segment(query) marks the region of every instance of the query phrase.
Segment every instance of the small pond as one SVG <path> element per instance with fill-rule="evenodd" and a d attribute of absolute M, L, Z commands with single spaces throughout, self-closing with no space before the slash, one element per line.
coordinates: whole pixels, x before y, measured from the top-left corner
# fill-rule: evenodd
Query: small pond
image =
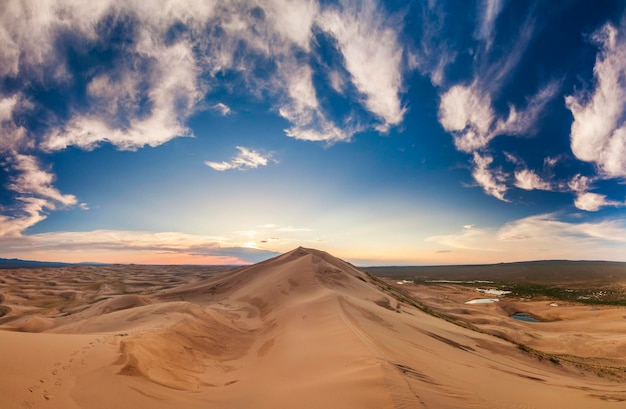
<path fill-rule="evenodd" d="M 518 312 L 510 316 L 512 318 L 520 321 L 531 322 L 541 322 L 541 321 L 533 317 L 530 313 L 526 312 Z"/>
<path fill-rule="evenodd" d="M 496 302 L 499 302 L 499 299 L 495 298 L 493 299 L 475 299 L 465 302 L 465 304 L 484 304 Z"/>

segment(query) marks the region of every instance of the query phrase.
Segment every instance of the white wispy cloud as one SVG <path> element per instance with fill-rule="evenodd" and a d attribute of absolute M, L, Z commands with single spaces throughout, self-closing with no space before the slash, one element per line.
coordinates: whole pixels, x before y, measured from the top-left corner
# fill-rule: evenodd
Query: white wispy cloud
<path fill-rule="evenodd" d="M 354 133 L 336 126 L 333 122 L 328 120 L 319 105 L 316 91 L 313 85 L 313 72 L 310 66 L 294 66 L 283 69 L 287 90 L 286 100 L 279 109 L 279 114 L 293 125 L 285 131 L 288 136 L 301 140 L 337 142 L 349 140 Z"/>
<path fill-rule="evenodd" d="M 548 103 L 554 99 L 561 87 L 560 81 L 554 80 L 549 82 L 539 89 L 537 93 L 528 98 L 526 105 L 520 109 L 509 103 L 509 112 L 507 118 L 499 118 L 493 131 L 494 137 L 500 135 L 523 136 L 532 136 L 536 124 Z"/>
<path fill-rule="evenodd" d="M 580 193 L 586 192 L 590 188 L 592 183 L 593 183 L 593 179 L 586 176 L 580 174 L 576 174 L 568 183 L 569 189 L 575 192 Z"/>
<path fill-rule="evenodd" d="M 575 195 L 574 206 L 579 209 L 590 212 L 595 212 L 604 207 L 621 207 L 626 206 L 626 202 L 621 202 L 608 199 L 606 195 L 590 192 L 594 179 L 577 173 L 568 183 L 568 187 Z"/>
<path fill-rule="evenodd" d="M 212 110 L 213 109 L 219 112 L 222 116 L 226 116 L 231 114 L 232 112 L 230 107 L 225 104 L 220 102 L 212 106 Z"/>
<path fill-rule="evenodd" d="M 0 214 L 0 240 L 4 237 L 20 237 L 22 232 L 43 220 L 47 217 L 44 212 L 46 208 L 49 208 L 50 203 L 43 198 L 23 197 L 16 198 L 21 207 L 11 215 Z"/>
<path fill-rule="evenodd" d="M 491 97 L 479 89 L 476 82 L 470 86 L 456 85 L 447 90 L 441 97 L 439 108 L 439 120 L 445 130 L 453 134 L 455 145 L 458 150 L 469 153 L 485 147 L 495 135 L 490 131 L 495 117 L 491 104 Z"/>
<path fill-rule="evenodd" d="M 341 8 L 329 8 L 323 11 L 317 20 L 318 25 L 337 40 L 339 48 L 344 58 L 346 70 L 350 73 L 352 83 L 364 96 L 364 106 L 382 120 L 379 127 L 386 129 L 401 122 L 405 112 L 399 97 L 402 85 L 403 49 L 399 43 L 397 31 L 394 22 L 385 18 L 387 14 L 374 0 L 356 1 L 340 1 Z"/>
<path fill-rule="evenodd" d="M 0 214 L 0 237 L 7 236 L 18 236 L 25 230 L 43 220 L 47 217 L 46 211 L 54 210 L 60 207 L 68 208 L 75 205 L 79 202 L 74 195 L 61 193 L 53 184 L 55 180 L 54 174 L 42 169 L 37 159 L 33 156 L 14 153 L 9 155 L 3 165 L 12 172 L 7 187 L 17 195 L 15 208 L 11 214 Z"/>
<path fill-rule="evenodd" d="M 594 67 L 595 87 L 591 93 L 582 92 L 565 97 L 566 105 L 575 118 L 571 128 L 571 149 L 575 156 L 580 160 L 596 164 L 602 176 L 607 178 L 618 177 L 626 177 L 626 84 L 624 80 L 626 73 L 626 37 L 624 33 L 626 20 L 622 20 L 621 27 L 616 27 L 609 23 L 604 26 L 591 37 L 600 47 Z"/>
<path fill-rule="evenodd" d="M 533 171 L 528 169 L 523 169 L 515 172 L 515 186 L 521 189 L 528 190 L 552 190 L 551 184 L 543 179 Z"/>
<path fill-rule="evenodd" d="M 600 210 L 603 207 L 611 206 L 615 207 L 624 206 L 625 204 L 619 202 L 608 200 L 606 195 L 590 192 L 582 192 L 578 193 L 575 199 L 574 204 L 578 209 L 593 212 Z"/>
<path fill-rule="evenodd" d="M 479 3 L 479 18 L 476 25 L 475 38 L 479 40 L 479 45 L 474 58 L 474 74 L 472 82 L 452 85 L 440 94 L 438 118 L 443 128 L 453 136 L 456 149 L 473 155 L 472 163 L 474 167 L 472 174 L 478 185 L 482 187 L 486 193 L 500 200 L 507 201 L 505 194 L 508 189 L 508 179 L 514 179 L 516 186 L 526 189 L 531 188 L 548 190 L 546 184 L 537 179 L 531 180 L 529 171 L 518 171 L 514 178 L 504 174 L 502 169 L 490 169 L 494 156 L 491 150 L 491 141 L 500 136 L 530 137 L 535 133 L 535 127 L 545 109 L 546 105 L 554 99 L 561 87 L 560 81 L 556 80 L 549 81 L 528 97 L 525 104 L 520 105 L 508 104 L 508 112 L 499 112 L 494 109 L 494 97 L 499 96 L 502 87 L 516 68 L 534 34 L 534 25 L 531 18 L 525 19 L 508 52 L 494 60 L 489 53 L 495 37 L 495 22 L 503 7 L 504 1 L 486 0 Z M 512 163 L 520 163 L 519 159 L 507 152 L 502 153 Z"/>
<path fill-rule="evenodd" d="M 478 12 L 480 19 L 478 23 L 474 34 L 476 38 L 484 41 L 486 50 L 490 48 L 493 42 L 494 28 L 497 18 L 501 11 L 505 2 L 504 0 L 483 0 L 478 2 Z"/>
<path fill-rule="evenodd" d="M 616 249 L 622 248 L 626 242 L 626 219 L 612 219 L 584 223 L 567 221 L 555 214 L 540 214 L 511 221 L 498 228 L 482 228 L 462 229 L 455 233 L 430 237 L 425 240 L 462 251 L 467 250 L 483 253 L 484 259 L 495 261 L 512 260 L 553 259 L 615 259 Z"/>
<path fill-rule="evenodd" d="M 530 136 L 535 125 L 545 105 L 554 98 L 559 88 L 559 83 L 555 81 L 548 83 L 535 94 L 529 98 L 527 105 L 520 109 L 510 104 L 507 117 L 500 117 L 494 112 L 490 94 L 487 89 L 481 89 L 480 82 L 476 81 L 469 86 L 461 85 L 456 85 L 447 90 L 441 97 L 439 108 L 439 120 L 445 130 L 452 133 L 456 147 L 459 151 L 470 153 L 487 147 L 490 141 L 499 135 L 520 136 Z"/>
<path fill-rule="evenodd" d="M 473 227 L 470 229 L 463 227 L 463 229 L 452 234 L 432 236 L 425 239 L 426 242 L 434 242 L 449 247 L 467 250 L 477 250 L 479 249 L 487 251 L 495 251 L 495 249 L 490 246 L 485 246 L 487 239 L 492 233 L 487 229 Z"/>
<path fill-rule="evenodd" d="M 420 42 L 415 49 L 408 50 L 408 63 L 411 68 L 417 68 L 424 75 L 429 77 L 432 84 L 438 87 L 443 86 L 445 68 L 450 64 L 456 60 L 457 53 L 449 43 L 444 34 L 445 33 L 446 15 L 441 2 L 432 1 L 424 5 L 421 18 L 422 26 L 421 38 Z"/>
<path fill-rule="evenodd" d="M 111 230 L 96 230 L 84 232 L 55 232 L 35 234 L 16 238 L 6 237 L 0 237 L 1 250 L 0 255 L 18 254 L 23 251 L 49 254 L 50 253 L 81 252 L 88 254 L 106 253 L 108 257 L 116 257 L 116 254 L 122 254 L 130 252 L 142 252 L 155 255 L 160 254 L 183 255 L 193 257 L 209 256 L 224 257 L 235 257 L 241 261 L 254 262 L 275 255 L 274 252 L 245 247 L 245 242 L 234 241 L 222 236 L 195 235 L 176 232 L 158 232 Z"/>
<path fill-rule="evenodd" d="M 63 194 L 51 184 L 56 180 L 54 174 L 41 169 L 37 160 L 34 156 L 15 154 L 11 163 L 13 170 L 17 171 L 17 175 L 13 177 L 8 186 L 8 188 L 21 195 L 29 195 L 41 197 L 53 201 L 50 205 L 53 209 L 56 202 L 66 206 L 74 205 L 78 202 L 74 195 L 67 194 Z"/>
<path fill-rule="evenodd" d="M 217 162 L 205 161 L 204 164 L 218 171 L 254 169 L 263 166 L 267 166 L 270 161 L 276 163 L 270 154 L 264 155 L 254 150 L 240 146 L 235 147 L 240 152 L 228 162 L 225 161 L 221 162 Z"/>
<path fill-rule="evenodd" d="M 480 154 L 474 151 L 473 158 L 474 169 L 473 167 L 472 175 L 477 184 L 482 187 L 486 193 L 502 201 L 508 202 L 508 199 L 505 198 L 505 194 L 508 189 L 505 183 L 506 178 L 501 169 L 491 169 L 490 166 L 493 161 L 493 157 L 487 154 Z"/>
<path fill-rule="evenodd" d="M 25 127 L 14 119 L 15 112 L 21 107 L 28 106 L 28 102 L 24 100 L 19 93 L 4 97 L 0 96 L 0 136 L 0 153 L 13 151 L 24 148 L 32 148 L 33 143 L 27 140 L 27 131 Z"/>
<path fill-rule="evenodd" d="M 593 242 L 602 241 L 608 243 L 626 243 L 626 219 L 615 219 L 596 222 L 574 223 L 561 220 L 554 214 L 542 214 L 517 220 L 506 224 L 497 233 L 497 240 L 508 241 L 532 240 L 539 243 L 543 242 L 566 243 L 580 245 L 589 244 Z M 591 253 L 595 250 L 593 246 L 584 253 Z"/>
<path fill-rule="evenodd" d="M 155 43 L 152 32 L 144 29 L 135 46 L 136 48 L 130 59 L 137 65 L 145 64 L 151 67 L 147 72 L 138 72 L 130 65 L 120 68 L 121 75 L 104 74 L 93 79 L 89 84 L 87 90 L 91 100 L 90 108 L 84 113 L 75 115 L 64 127 L 53 129 L 45 138 L 42 146 L 48 150 L 60 150 L 70 146 L 77 146 L 84 149 L 92 149 L 102 142 L 108 142 L 122 149 L 133 150 L 146 146 L 158 146 L 174 138 L 182 136 L 192 136 L 191 131 L 184 126 L 184 122 L 194 110 L 197 102 L 204 96 L 203 87 L 198 78 L 199 72 L 192 49 L 192 43 L 183 40 L 172 45 Z M 146 116 L 139 114 L 146 98 L 151 106 L 150 114 Z M 139 91 L 139 87 L 145 87 L 144 91 Z"/>

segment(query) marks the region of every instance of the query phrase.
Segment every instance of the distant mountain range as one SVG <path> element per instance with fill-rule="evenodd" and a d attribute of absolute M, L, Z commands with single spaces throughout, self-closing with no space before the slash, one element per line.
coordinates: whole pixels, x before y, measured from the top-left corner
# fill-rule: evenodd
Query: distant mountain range
<path fill-rule="evenodd" d="M 0 258 L 0 269 L 28 268 L 54 268 L 77 265 L 106 265 L 106 263 L 93 263 L 89 262 L 77 263 L 47 262 L 16 259 L 10 259 Z"/>

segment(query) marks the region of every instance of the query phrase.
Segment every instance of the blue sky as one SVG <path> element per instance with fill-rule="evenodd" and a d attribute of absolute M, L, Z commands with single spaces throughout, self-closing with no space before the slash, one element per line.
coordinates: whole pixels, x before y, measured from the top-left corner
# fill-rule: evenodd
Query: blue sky
<path fill-rule="evenodd" d="M 626 260 L 626 11 L 623 1 L 325 1 L 286 0 L 209 2 L 201 0 L 169 1 L 5 1 L 0 17 L 0 256 L 42 260 L 153 263 L 253 263 L 300 245 L 323 249 L 360 265 L 485 263 L 543 259 L 585 259 Z"/>

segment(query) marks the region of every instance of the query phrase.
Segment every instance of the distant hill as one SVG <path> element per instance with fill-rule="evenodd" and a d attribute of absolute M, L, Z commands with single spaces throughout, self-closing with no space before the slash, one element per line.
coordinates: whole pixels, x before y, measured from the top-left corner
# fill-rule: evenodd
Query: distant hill
<path fill-rule="evenodd" d="M 545 283 L 574 283 L 579 281 L 588 282 L 592 280 L 608 281 L 612 282 L 626 279 L 626 262 L 590 261 L 547 260 L 545 261 L 535 261 L 493 264 L 484 265 L 416 266 L 394 266 L 366 267 L 361 269 L 375 275 L 397 279 L 426 280 L 482 280 L 530 282 Z"/>
<path fill-rule="evenodd" d="M 10 259 L 0 258 L 0 269 L 32 268 L 54 268 L 70 266 L 75 265 L 107 265 L 102 263 L 73 263 L 51 262 L 47 262 L 27 260 L 15 259 Z"/>

